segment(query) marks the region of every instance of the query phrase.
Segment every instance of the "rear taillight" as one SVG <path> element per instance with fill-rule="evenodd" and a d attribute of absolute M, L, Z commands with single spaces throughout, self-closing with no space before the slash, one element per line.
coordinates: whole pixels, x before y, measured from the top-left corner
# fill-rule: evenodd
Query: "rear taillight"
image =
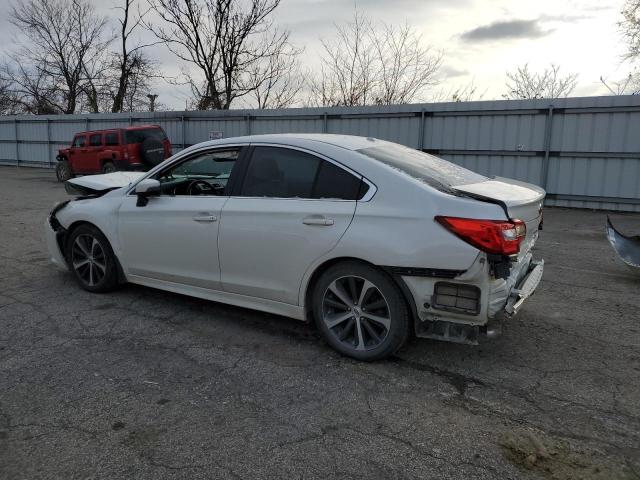
<path fill-rule="evenodd" d="M 471 219 L 454 217 L 436 216 L 435 220 L 461 239 L 482 251 L 488 253 L 508 256 L 518 254 L 521 243 L 526 235 L 526 226 L 524 222 L 520 220 L 504 221 L 498 220 Z"/>

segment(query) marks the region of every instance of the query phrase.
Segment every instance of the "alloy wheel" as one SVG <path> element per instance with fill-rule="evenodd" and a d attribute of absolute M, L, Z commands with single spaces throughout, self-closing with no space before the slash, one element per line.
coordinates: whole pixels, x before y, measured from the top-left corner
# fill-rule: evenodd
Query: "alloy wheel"
<path fill-rule="evenodd" d="M 389 304 L 378 287 L 365 278 L 354 276 L 345 276 L 334 280 L 324 292 L 322 304 L 322 319 L 329 331 L 333 335 L 344 345 L 359 351 L 373 349 L 380 345 L 388 335 L 391 324 L 391 320 Z"/>
<path fill-rule="evenodd" d="M 93 287 L 100 283 L 106 274 L 106 258 L 104 248 L 96 238 L 88 234 L 81 234 L 76 237 L 72 249 L 72 265 L 79 278 L 87 285 Z"/>

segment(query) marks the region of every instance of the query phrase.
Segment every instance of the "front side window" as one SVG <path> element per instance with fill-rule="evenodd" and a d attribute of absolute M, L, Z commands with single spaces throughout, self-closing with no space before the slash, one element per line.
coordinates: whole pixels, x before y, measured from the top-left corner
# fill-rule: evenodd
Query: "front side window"
<path fill-rule="evenodd" d="M 199 154 L 161 173 L 156 178 L 161 182 L 161 193 L 168 195 L 225 195 L 228 181 L 233 167 L 239 156 L 239 149 L 229 149 L 229 150 L 210 152 Z"/>
<path fill-rule="evenodd" d="M 435 156 L 401 145 L 390 143 L 386 143 L 381 146 L 367 148 L 358 150 L 358 152 L 386 164 L 415 178 L 435 188 L 446 191 L 455 186 L 482 182 L 487 180 L 487 178 L 470 170 Z"/>
<path fill-rule="evenodd" d="M 72 144 L 72 147 L 84 147 L 85 145 L 85 140 L 86 142 L 85 136 L 81 135 L 83 136 L 76 136 Z"/>
<path fill-rule="evenodd" d="M 241 196 L 254 197 L 355 200 L 359 198 L 362 179 L 334 164 L 307 153 L 292 149 L 273 147 L 256 147 L 249 163 L 241 191 Z"/>
<path fill-rule="evenodd" d="M 89 141 L 89 145 L 92 146 L 101 146 L 102 144 L 102 134 L 94 134 L 90 136 Z"/>

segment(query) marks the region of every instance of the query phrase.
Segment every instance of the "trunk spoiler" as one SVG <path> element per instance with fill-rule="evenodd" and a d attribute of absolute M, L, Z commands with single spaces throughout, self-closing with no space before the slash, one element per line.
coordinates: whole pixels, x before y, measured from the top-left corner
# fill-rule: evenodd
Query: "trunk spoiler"
<path fill-rule="evenodd" d="M 522 213 L 522 208 L 528 206 L 535 207 L 534 209 L 537 214 L 542 206 L 546 194 L 545 190 L 535 185 L 501 177 L 494 177 L 483 182 L 472 184 L 454 186 L 450 187 L 457 192 L 469 197 L 482 201 L 499 205 L 503 210 L 508 218 L 516 218 L 518 213 Z"/>
<path fill-rule="evenodd" d="M 636 269 L 640 269 L 640 236 L 628 236 L 624 235 L 615 229 L 608 215 L 607 217 L 606 233 L 609 241 L 613 248 L 621 259 L 628 267 L 633 269 L 636 273 L 640 273 L 640 270 L 635 270 Z"/>

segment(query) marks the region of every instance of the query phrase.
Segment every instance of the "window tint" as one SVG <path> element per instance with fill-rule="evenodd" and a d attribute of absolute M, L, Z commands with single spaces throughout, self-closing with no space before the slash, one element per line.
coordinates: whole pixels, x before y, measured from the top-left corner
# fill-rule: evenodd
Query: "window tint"
<path fill-rule="evenodd" d="M 108 146 L 114 146 L 119 144 L 118 139 L 118 133 L 116 132 L 107 132 L 105 135 L 105 145 Z"/>
<path fill-rule="evenodd" d="M 359 198 L 359 194 L 361 179 L 355 176 L 341 168 L 327 161 L 322 161 L 317 177 L 313 192 L 313 198 L 329 198 L 351 200 L 355 200 Z"/>
<path fill-rule="evenodd" d="M 384 163 L 434 187 L 445 191 L 449 190 L 449 187 L 486 181 L 487 177 L 483 176 L 438 157 L 401 145 L 390 143 L 386 143 L 381 146 L 362 149 L 358 152 Z"/>
<path fill-rule="evenodd" d="M 76 136 L 74 140 L 72 146 L 75 147 L 84 147 L 85 145 L 85 136 Z"/>
<path fill-rule="evenodd" d="M 170 169 L 160 173 L 157 177 L 161 184 L 161 190 L 163 194 L 176 195 L 224 195 L 229 177 L 239 155 L 239 149 L 210 152 L 196 156 Z"/>
<path fill-rule="evenodd" d="M 92 146 L 101 146 L 102 144 L 102 134 L 94 134 L 89 137 L 89 145 Z"/>
<path fill-rule="evenodd" d="M 164 131 L 160 128 L 142 128 L 144 129 L 127 130 L 125 136 L 127 144 L 142 143 L 146 138 L 151 138 L 160 141 L 164 141 L 167 137 Z"/>
<path fill-rule="evenodd" d="M 321 160 L 315 156 L 291 149 L 272 147 L 256 147 L 249 163 L 241 193 L 242 196 L 287 198 L 312 198 L 313 186 Z"/>

